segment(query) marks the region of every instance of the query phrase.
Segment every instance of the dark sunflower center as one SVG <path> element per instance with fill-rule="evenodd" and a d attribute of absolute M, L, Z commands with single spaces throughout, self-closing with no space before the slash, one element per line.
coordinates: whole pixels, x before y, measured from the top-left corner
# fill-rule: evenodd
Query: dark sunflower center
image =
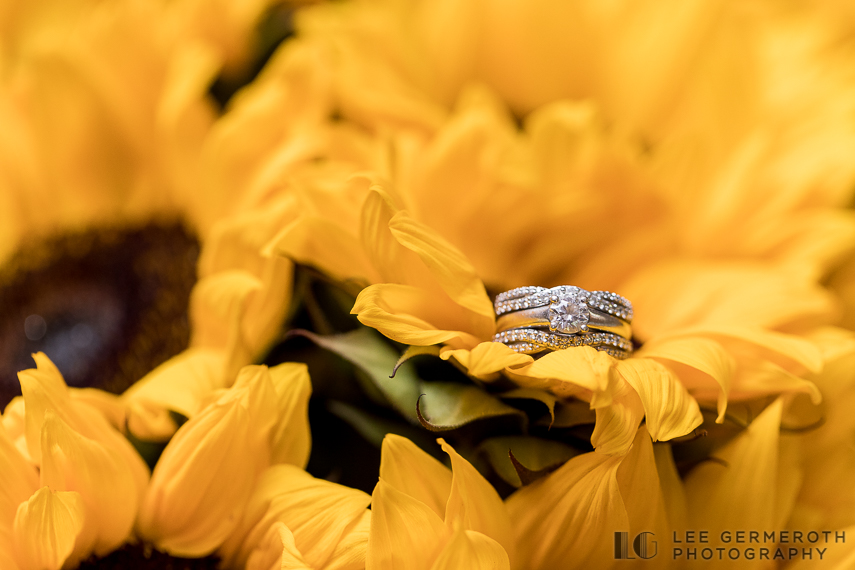
<path fill-rule="evenodd" d="M 84 562 L 79 566 L 79 570 L 213 570 L 218 568 L 219 560 L 215 557 L 211 556 L 195 559 L 179 558 L 139 545 L 125 545 L 120 549 L 100 559 L 93 558 Z"/>
<path fill-rule="evenodd" d="M 199 243 L 181 223 L 158 223 L 134 228 L 103 228 L 58 236 L 22 247 L 0 271 L 0 411 L 21 390 L 15 373 L 34 366 L 31 353 L 44 351 L 60 370 L 69 386 L 98 388 L 115 393 L 122 392 L 159 364 L 187 347 L 190 335 L 188 308 L 190 292 L 195 282 Z"/>

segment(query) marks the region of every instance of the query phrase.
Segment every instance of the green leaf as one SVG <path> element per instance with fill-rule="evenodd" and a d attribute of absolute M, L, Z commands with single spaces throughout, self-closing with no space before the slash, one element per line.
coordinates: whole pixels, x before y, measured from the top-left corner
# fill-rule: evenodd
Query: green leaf
<path fill-rule="evenodd" d="M 519 421 L 522 429 L 527 429 L 527 417 L 523 412 L 503 403 L 477 386 L 443 382 L 426 382 L 421 385 L 421 398 L 419 399 L 417 412 L 419 420 L 425 428 L 434 431 L 451 431 L 478 420 L 505 416 Z"/>
<path fill-rule="evenodd" d="M 417 346 L 413 345 L 408 347 L 398 360 L 395 365 L 392 372 L 391 377 L 395 377 L 399 367 L 407 361 L 414 357 L 424 355 L 429 355 L 439 357 L 441 347 L 439 345 L 423 346 Z"/>
<path fill-rule="evenodd" d="M 531 399 L 539 401 L 547 406 L 551 420 L 549 426 L 550 428 L 555 420 L 555 404 L 558 399 L 557 397 L 543 390 L 531 388 L 517 388 L 497 395 L 503 399 Z"/>
<path fill-rule="evenodd" d="M 374 385 L 393 408 L 411 423 L 417 424 L 416 404 L 421 393 L 418 379 L 411 367 L 400 368 L 396 377 L 391 378 L 390 374 L 394 369 L 399 357 L 396 351 L 373 329 L 361 328 L 341 335 L 322 336 L 303 330 L 294 330 L 289 334 L 305 336 L 319 346 L 336 354 L 356 366 Z"/>
<path fill-rule="evenodd" d="M 556 441 L 524 436 L 505 436 L 492 438 L 482 442 L 480 448 L 486 455 L 488 460 L 495 471 L 501 478 L 514 487 L 519 487 L 550 472 L 581 452 L 563 443 Z"/>
<path fill-rule="evenodd" d="M 411 365 L 399 367 L 393 379 L 389 374 L 408 359 L 421 354 L 434 354 L 432 350 L 419 349 L 409 350 L 400 358 L 395 350 L 373 329 L 362 328 L 341 335 L 321 336 L 305 330 L 293 330 L 289 334 L 305 336 L 320 347 L 336 354 L 357 367 L 357 377 L 367 378 L 369 388 L 378 390 L 382 396 L 396 411 L 413 424 L 421 423 L 424 427 L 432 431 L 450 431 L 476 421 L 488 418 L 505 417 L 513 419 L 521 429 L 526 430 L 528 418 L 524 413 L 506 404 L 477 386 L 445 382 L 421 382 Z"/>

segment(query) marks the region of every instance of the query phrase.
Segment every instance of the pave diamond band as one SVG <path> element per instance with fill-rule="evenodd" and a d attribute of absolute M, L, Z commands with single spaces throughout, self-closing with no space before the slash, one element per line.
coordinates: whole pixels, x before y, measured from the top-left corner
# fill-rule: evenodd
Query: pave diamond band
<path fill-rule="evenodd" d="M 587 291 L 578 287 L 570 286 L 560 286 L 555 288 L 532 287 L 522 287 L 499 294 L 496 298 L 494 305 L 497 316 L 513 311 L 547 305 L 551 303 L 550 299 L 557 296 L 561 297 L 572 294 L 586 296 L 588 306 L 593 307 L 631 323 L 633 316 L 632 304 L 622 296 L 606 291 Z"/>
<path fill-rule="evenodd" d="M 631 303 L 622 296 L 606 291 L 589 291 L 573 286 L 560 286 L 551 288 L 535 287 L 522 287 L 508 291 L 497 296 L 494 305 L 497 318 L 497 333 L 494 337 L 494 342 L 503 342 L 518 352 L 535 353 L 547 350 L 560 350 L 576 346 L 591 346 L 619 358 L 625 358 L 632 352 L 631 329 L 633 310 Z"/>
<path fill-rule="evenodd" d="M 531 354 L 547 350 L 561 350 L 572 347 L 589 346 L 608 353 L 616 358 L 623 359 L 632 353 L 633 347 L 630 341 L 618 335 L 607 333 L 597 333 L 577 335 L 565 335 L 527 328 L 519 328 L 500 332 L 493 336 L 493 342 L 502 342 L 517 352 Z"/>

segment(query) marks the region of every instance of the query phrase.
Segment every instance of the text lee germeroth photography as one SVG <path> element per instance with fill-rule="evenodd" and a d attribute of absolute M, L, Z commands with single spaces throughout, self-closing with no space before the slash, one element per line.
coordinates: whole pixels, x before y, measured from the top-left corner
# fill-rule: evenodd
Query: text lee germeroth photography
<path fill-rule="evenodd" d="M 619 560 L 651 559 L 660 555 L 660 547 L 672 560 L 689 561 L 705 560 L 732 561 L 789 561 L 796 560 L 822 562 L 829 549 L 846 543 L 846 531 L 819 530 L 801 531 L 796 530 L 770 531 L 745 530 L 721 531 L 716 538 L 710 538 L 710 532 L 703 530 L 672 531 L 671 536 L 666 536 L 661 547 L 653 532 L 641 532 L 631 539 L 629 532 L 614 532 L 614 559 Z"/>

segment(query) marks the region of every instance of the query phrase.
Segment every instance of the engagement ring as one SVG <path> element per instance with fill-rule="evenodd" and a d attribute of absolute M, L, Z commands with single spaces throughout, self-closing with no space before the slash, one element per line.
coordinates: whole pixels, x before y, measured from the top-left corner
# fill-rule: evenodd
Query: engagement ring
<path fill-rule="evenodd" d="M 558 350 L 579 346 L 591 346 L 618 358 L 625 358 L 630 355 L 633 349 L 631 341 L 631 323 L 633 312 L 631 303 L 622 296 L 606 291 L 589 291 L 573 286 L 561 286 L 553 288 L 533 287 L 521 287 L 497 295 L 494 305 L 497 318 L 497 333 L 492 340 L 506 344 L 518 352 L 532 354 L 548 350 Z"/>

